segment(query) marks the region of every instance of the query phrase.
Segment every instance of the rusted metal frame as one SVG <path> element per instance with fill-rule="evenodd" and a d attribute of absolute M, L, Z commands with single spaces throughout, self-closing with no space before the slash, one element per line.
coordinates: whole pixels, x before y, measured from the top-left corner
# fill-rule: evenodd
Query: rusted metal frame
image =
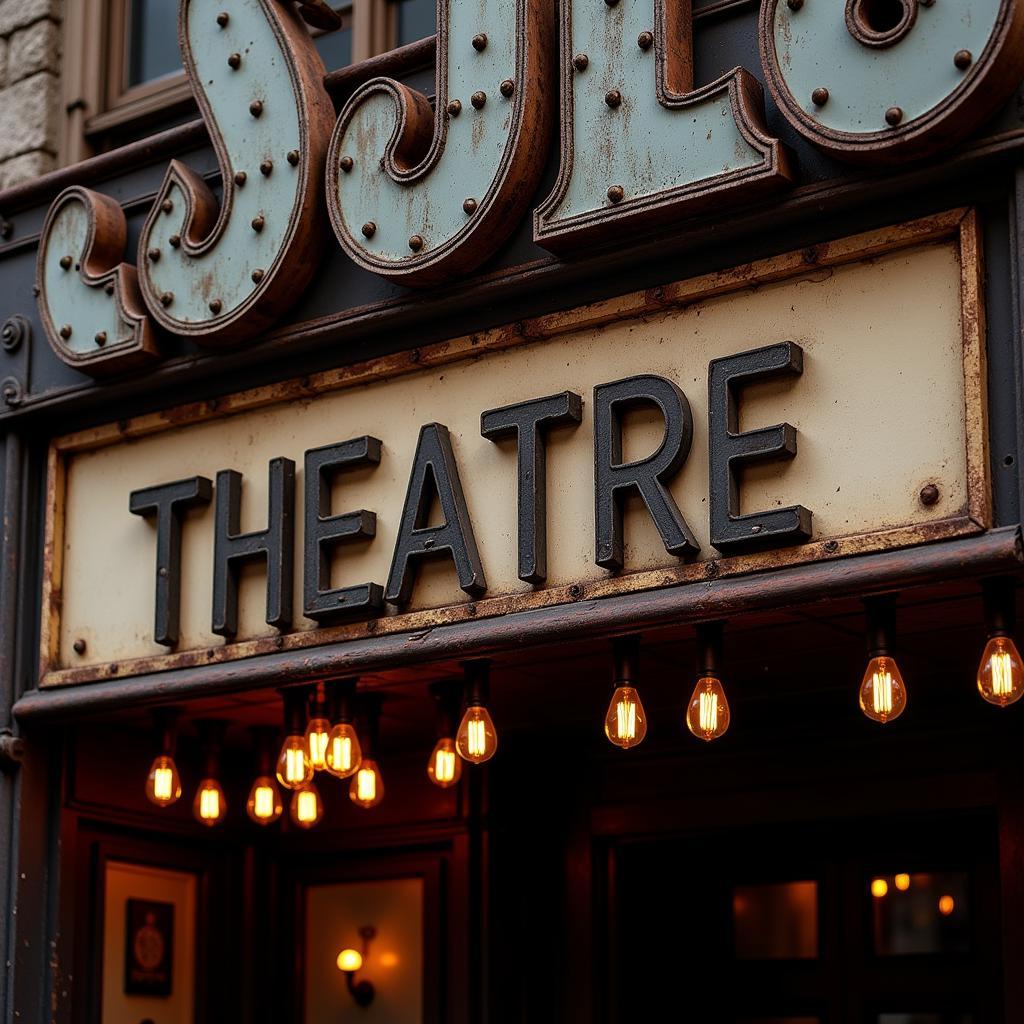
<path fill-rule="evenodd" d="M 337 102 L 347 98 L 361 85 L 375 77 L 399 77 L 430 67 L 435 63 L 437 51 L 437 36 L 433 35 L 396 48 L 387 52 L 327 73 L 324 78 L 324 86 Z"/>
<path fill-rule="evenodd" d="M 415 361 L 406 353 L 229 396 L 214 404 L 202 402 L 89 429 L 52 441 L 48 469 L 40 664 L 44 686 L 66 685 L 218 663 L 338 642 L 388 635 L 501 616 L 566 603 L 738 575 L 934 541 L 978 532 L 990 525 L 983 380 L 965 380 L 965 417 L 967 426 L 968 504 L 960 515 L 930 523 L 826 540 L 796 547 L 632 573 L 589 582 L 340 625 L 214 647 L 72 669 L 59 668 L 60 577 L 63 546 L 63 491 L 67 456 L 197 422 L 392 377 L 627 318 L 658 313 L 757 284 L 763 284 L 905 248 L 952 238 L 959 244 L 963 290 L 976 312 L 962 315 L 965 375 L 983 372 L 978 259 L 978 227 L 975 213 L 958 210 L 827 244 L 699 278 L 621 296 L 418 350 Z"/>
<path fill-rule="evenodd" d="M 951 93 L 908 127 L 889 128 L 855 139 L 849 134 L 826 127 L 802 108 L 792 95 L 780 70 L 775 44 L 774 21 L 779 4 L 790 0 L 765 0 L 761 7 L 758 31 L 762 70 L 770 92 L 783 115 L 806 138 L 817 146 L 848 161 L 895 164 L 925 156 L 964 137 L 975 125 L 982 124 L 996 112 L 1019 81 L 1024 58 L 1024 6 L 1014 0 L 1003 0 L 995 29 L 984 51 L 975 60 L 971 80 Z"/>
<path fill-rule="evenodd" d="M 738 616 L 770 609 L 838 600 L 882 590 L 902 590 L 988 575 L 1020 572 L 1024 567 L 1024 556 L 1019 527 L 1014 526 L 934 545 L 868 554 L 839 562 L 811 563 L 790 569 L 708 580 L 702 585 L 662 589 L 639 596 L 628 594 L 527 611 L 517 616 L 455 623 L 413 633 L 382 635 L 316 649 L 269 653 L 265 657 L 155 673 L 79 687 L 40 689 L 25 694 L 14 706 L 14 715 L 25 722 L 165 703 L 175 700 L 303 682 L 330 676 L 368 675 L 410 665 L 488 656 L 554 643 L 568 643 Z"/>

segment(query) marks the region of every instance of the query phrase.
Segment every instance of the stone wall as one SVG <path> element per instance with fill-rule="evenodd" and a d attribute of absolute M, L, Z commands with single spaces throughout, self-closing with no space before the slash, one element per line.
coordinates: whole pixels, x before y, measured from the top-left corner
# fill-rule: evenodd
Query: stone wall
<path fill-rule="evenodd" d="M 0 0 L 0 188 L 5 188 L 47 172 L 56 166 L 60 134 L 61 102 L 60 72 L 62 0 Z"/>

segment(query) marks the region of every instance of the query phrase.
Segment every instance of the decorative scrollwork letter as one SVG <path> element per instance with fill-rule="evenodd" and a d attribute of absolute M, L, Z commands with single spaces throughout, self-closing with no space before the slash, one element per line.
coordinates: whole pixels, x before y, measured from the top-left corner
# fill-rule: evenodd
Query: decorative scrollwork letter
<path fill-rule="evenodd" d="M 212 138 L 221 171 L 223 198 L 219 205 L 204 180 L 177 160 L 172 162 L 140 238 L 138 265 L 143 295 L 155 319 L 168 330 L 212 345 L 252 334 L 272 323 L 303 290 L 318 265 L 323 163 L 335 114 L 323 84 L 324 68 L 313 42 L 289 0 L 234 0 L 225 11 L 225 0 L 179 0 L 179 35 L 184 65 Z"/>
<path fill-rule="evenodd" d="M 112 374 L 138 365 L 158 355 L 155 335 L 138 287 L 135 267 L 122 262 L 127 234 L 125 216 L 116 200 L 74 185 L 60 194 L 50 207 L 43 228 L 37 257 L 37 283 L 40 315 L 49 344 L 63 362 L 93 376 Z"/>
<path fill-rule="evenodd" d="M 554 251 L 572 250 L 592 241 L 614 240 L 626 228 L 661 224 L 739 193 L 748 198 L 792 181 L 786 150 L 766 131 L 761 84 L 742 67 L 697 90 L 693 88 L 691 0 L 607 0 L 603 3 L 563 0 L 562 9 L 561 169 L 554 191 L 535 213 L 534 236 L 538 244 Z"/>
<path fill-rule="evenodd" d="M 882 163 L 925 156 L 957 142 L 992 115 L 1012 93 L 1024 72 L 1024 4 L 1017 0 L 884 0 L 761 0 L 760 47 L 768 85 L 783 114 L 798 131 L 819 147 L 849 161 Z"/>
<path fill-rule="evenodd" d="M 332 224 L 343 249 L 359 266 L 407 285 L 433 284 L 475 268 L 504 241 L 531 200 L 543 168 L 550 117 L 547 77 L 553 6 L 549 0 L 438 0 L 438 53 L 436 79 L 436 117 L 426 96 L 388 78 L 373 79 L 354 93 L 339 116 L 328 157 L 328 203 Z"/>

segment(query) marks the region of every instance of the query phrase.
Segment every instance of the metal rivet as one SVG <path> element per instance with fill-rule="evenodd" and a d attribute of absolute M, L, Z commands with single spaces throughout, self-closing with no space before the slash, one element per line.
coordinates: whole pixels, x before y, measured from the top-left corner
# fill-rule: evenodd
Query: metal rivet
<path fill-rule="evenodd" d="M 919 497 L 921 504 L 925 506 L 932 506 L 939 502 L 940 492 L 938 486 L 933 483 L 929 483 L 922 488 L 920 492 Z"/>
<path fill-rule="evenodd" d="M 251 102 L 249 106 L 250 114 L 255 118 L 259 118 L 263 111 L 263 102 L 257 99 Z"/>
<path fill-rule="evenodd" d="M 901 108 L 897 106 L 894 106 L 887 109 L 885 116 L 885 122 L 891 126 L 897 126 L 903 119 L 903 112 Z"/>
<path fill-rule="evenodd" d="M 105 287 L 105 291 L 108 296 L 112 296 L 115 290 L 115 286 L 113 282 L 108 282 Z"/>
<path fill-rule="evenodd" d="M 73 262 L 72 257 L 68 255 L 63 255 L 60 259 L 59 263 L 61 268 L 68 271 L 71 267 Z"/>
<path fill-rule="evenodd" d="M 254 283 L 259 283 L 263 279 L 265 275 L 265 270 L 258 268 L 252 272 L 251 277 Z"/>
<path fill-rule="evenodd" d="M 73 649 L 76 654 L 80 655 L 84 654 L 87 648 L 86 642 L 84 639 L 78 638 L 73 642 Z"/>
<path fill-rule="evenodd" d="M 362 227 L 361 231 L 364 237 L 368 239 L 372 238 L 376 234 L 377 227 L 375 223 L 371 221 L 367 221 Z"/>
<path fill-rule="evenodd" d="M 605 94 L 605 101 L 609 108 L 616 108 L 620 106 L 622 101 L 622 96 L 620 90 L 611 90 Z"/>
<path fill-rule="evenodd" d="M 261 213 L 251 220 L 251 226 L 254 231 L 258 233 L 262 231 L 265 225 L 265 218 Z"/>
<path fill-rule="evenodd" d="M 471 42 L 473 47 L 477 52 L 481 52 L 487 47 L 488 39 L 486 33 L 479 33 L 474 35 Z"/>
<path fill-rule="evenodd" d="M 787 6 L 793 11 L 798 11 L 803 8 L 804 0 L 787 0 Z"/>
<path fill-rule="evenodd" d="M 260 171 L 263 176 L 269 176 L 272 172 L 273 168 L 273 164 L 272 160 L 268 158 L 261 162 L 260 167 Z"/>
<path fill-rule="evenodd" d="M 299 150 L 292 150 L 288 152 L 286 159 L 288 163 L 293 167 L 298 165 L 300 158 Z"/>
<path fill-rule="evenodd" d="M 414 252 L 418 252 L 424 247 L 424 239 L 419 234 L 414 234 L 409 239 L 409 248 Z"/>
<path fill-rule="evenodd" d="M 648 31 L 643 31 L 638 35 L 637 43 L 641 50 L 646 51 L 650 49 L 654 41 L 654 36 L 652 32 Z"/>
<path fill-rule="evenodd" d="M 573 65 L 577 72 L 583 72 L 589 67 L 589 57 L 584 53 L 578 53 L 573 59 Z"/>
<path fill-rule="evenodd" d="M 229 15 L 227 11 L 223 11 L 218 14 L 216 20 L 218 25 L 222 28 L 226 26 L 229 22 Z"/>
<path fill-rule="evenodd" d="M 504 79 L 500 85 L 500 91 L 503 97 L 510 98 L 514 94 L 515 86 L 513 79 Z"/>
<path fill-rule="evenodd" d="M 72 327 L 68 324 L 63 324 L 59 330 L 59 333 L 62 339 L 66 340 L 70 338 L 72 333 Z"/>
<path fill-rule="evenodd" d="M 169 198 L 167 198 L 162 201 L 161 207 L 162 211 L 167 214 L 171 213 L 173 210 L 173 201 Z"/>
<path fill-rule="evenodd" d="M 813 104 L 820 107 L 826 104 L 829 99 L 829 92 L 827 88 L 823 87 L 817 87 L 812 93 L 811 99 Z"/>
<path fill-rule="evenodd" d="M 237 187 L 242 187 L 246 183 L 247 175 L 245 171 L 237 171 L 234 176 L 234 181 Z"/>
<path fill-rule="evenodd" d="M 157 262 L 159 259 L 161 254 L 159 249 L 154 247 L 149 249 L 147 254 L 150 261 L 153 262 Z"/>
<path fill-rule="evenodd" d="M 229 55 L 227 62 L 230 68 L 236 70 L 240 67 L 242 59 L 241 54 L 236 52 Z"/>
<path fill-rule="evenodd" d="M 954 54 L 954 63 L 957 68 L 962 71 L 967 70 L 971 65 L 973 61 L 973 56 L 970 50 L 962 49 Z"/>
<path fill-rule="evenodd" d="M 172 248 L 176 249 L 180 247 L 181 243 L 181 236 L 178 234 L 174 234 L 169 237 L 168 241 Z"/>
<path fill-rule="evenodd" d="M 478 202 L 473 198 L 466 198 L 463 203 L 463 210 L 468 215 L 472 215 L 478 209 Z"/>
<path fill-rule="evenodd" d="M 105 345 L 108 337 L 106 331 L 100 331 L 95 334 L 94 339 L 96 344 L 101 347 Z"/>
<path fill-rule="evenodd" d="M 612 7 L 617 5 L 619 1 L 620 0 L 605 0 L 607 6 Z"/>
<path fill-rule="evenodd" d="M 349 156 L 343 156 L 340 161 L 340 168 L 345 173 L 349 173 L 353 170 L 354 163 L 353 159 Z"/>
<path fill-rule="evenodd" d="M 620 185 L 611 185 L 607 191 L 607 197 L 614 205 L 622 201 L 624 197 L 624 188 Z"/>
<path fill-rule="evenodd" d="M 483 108 L 486 102 L 486 94 L 482 91 L 477 91 L 472 94 L 471 99 L 472 106 L 476 109 L 479 110 Z"/>
<path fill-rule="evenodd" d="M 209 302 L 209 308 L 212 313 L 216 315 L 222 311 L 222 303 L 220 299 L 214 299 Z"/>
<path fill-rule="evenodd" d="M 449 102 L 447 108 L 448 112 L 451 117 L 457 117 L 461 113 L 462 107 L 461 101 L 456 98 Z"/>
<path fill-rule="evenodd" d="M 174 296 L 172 292 L 167 291 L 160 294 L 160 301 L 162 305 L 166 307 L 170 305 L 173 301 Z"/>

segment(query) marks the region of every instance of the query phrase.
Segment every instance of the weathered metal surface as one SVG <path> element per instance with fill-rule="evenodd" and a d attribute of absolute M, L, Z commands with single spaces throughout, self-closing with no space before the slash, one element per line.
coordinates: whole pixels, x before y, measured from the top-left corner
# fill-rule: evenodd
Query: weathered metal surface
<path fill-rule="evenodd" d="M 25 317 L 16 314 L 7 319 L 0 330 L 0 407 L 16 408 L 23 400 L 29 388 L 32 347 L 32 336 L 31 325 Z"/>
<path fill-rule="evenodd" d="M 327 191 L 331 222 L 342 247 L 358 265 L 404 284 L 428 286 L 476 267 L 502 243 L 527 208 L 543 169 L 552 106 L 546 89 L 552 37 L 553 10 L 546 0 L 438 0 L 436 114 L 425 95 L 391 79 L 372 79 L 351 97 L 338 119 L 328 156 Z"/>
<path fill-rule="evenodd" d="M 58 196 L 48 213 L 39 246 L 37 260 L 37 285 L 40 315 L 47 338 L 56 355 L 67 364 L 93 375 L 111 374 L 152 360 L 158 353 L 156 337 L 139 290 L 135 268 L 123 260 L 127 234 L 126 218 L 116 200 L 74 185 Z"/>
<path fill-rule="evenodd" d="M 986 120 L 1010 95 L 1024 73 L 1024 4 L 1017 0 L 962 0 L 952 3 L 894 0 L 887 4 L 858 0 L 843 2 L 764 0 L 761 11 L 760 46 L 767 82 L 781 110 L 797 130 L 819 146 L 846 159 L 880 162 L 918 157 L 949 146 Z"/>
<path fill-rule="evenodd" d="M 223 0 L 179 0 L 179 32 L 184 66 L 212 137 L 221 171 L 223 195 L 219 205 L 204 180 L 178 161 L 173 161 L 139 238 L 138 265 L 143 295 L 155 319 L 167 330 L 216 344 L 257 334 L 296 300 L 314 273 L 323 232 L 321 197 L 324 161 L 334 109 L 323 85 L 324 68 L 310 36 L 292 6 L 279 0 L 238 0 L 219 21 Z"/>
<path fill-rule="evenodd" d="M 578 2 L 562 4 L 561 63 L 561 168 L 554 191 L 535 212 L 534 236 L 539 245 L 558 251 L 679 216 L 716 198 L 756 195 L 791 182 L 792 175 L 786 150 L 767 131 L 760 83 L 742 67 L 697 90 L 693 88 L 691 4 L 666 0 L 647 0 L 631 3 L 593 4 Z"/>
<path fill-rule="evenodd" d="M 360 636 L 424 628 L 558 603 L 648 589 L 974 532 L 988 523 L 981 333 L 977 309 L 977 255 L 973 217 L 952 214 L 687 282 L 626 296 L 477 336 L 305 380 L 226 398 L 214 408 L 200 404 L 65 438 L 55 447 L 48 527 L 52 564 L 47 580 L 44 659 L 50 683 L 131 674 L 139 664 L 196 664 Z M 185 450 L 192 470 L 210 474 L 229 464 L 246 474 L 243 513 L 261 526 L 267 457 L 369 429 L 383 440 L 381 463 L 344 480 L 345 508 L 364 505 L 377 513 L 377 534 L 334 566 L 334 583 L 384 579 L 390 565 L 419 424 L 441 415 L 446 419 L 492 596 L 466 603 L 449 560 L 423 568 L 407 612 L 321 631 L 304 621 L 293 635 L 247 640 L 219 650 L 208 630 L 211 524 L 199 515 L 185 530 L 181 653 L 165 661 L 152 660 L 152 531 L 122 508 L 128 488 L 180 474 Z M 744 396 L 741 414 L 756 425 L 789 420 L 801 433 L 800 455 L 784 466 L 754 470 L 744 484 L 743 499 L 756 509 L 803 503 L 815 510 L 815 541 L 786 550 L 682 564 L 669 555 L 645 508 L 626 509 L 625 575 L 604 573 L 593 564 L 593 417 L 551 439 L 548 484 L 554 491 L 548 589 L 532 592 L 518 583 L 517 453 L 479 438 L 479 406 L 469 396 L 486 391 L 511 405 L 535 393 L 535 378 L 588 388 L 638 365 L 679 382 L 693 407 L 697 449 L 705 446 L 707 360 L 781 337 L 799 338 L 807 356 L 803 377 L 793 384 L 765 385 Z M 667 487 L 704 551 L 708 553 L 707 460 L 691 456 Z M 106 570 L 89 553 L 116 549 L 141 571 L 122 574 L 115 608 L 106 599 L 103 621 L 94 621 L 92 589 Z M 624 457 L 635 462 L 658 446 L 665 427 L 661 417 L 636 414 L 625 434 Z M 243 579 L 238 637 L 265 634 L 262 575 Z M 918 493 L 927 482 L 941 485 L 937 504 L 922 506 Z M 66 468 L 69 482 L 66 529 L 61 487 Z M 919 374 L 921 345 L 928 348 L 928 376 Z M 77 638 L 88 641 L 84 658 L 72 652 Z"/>

